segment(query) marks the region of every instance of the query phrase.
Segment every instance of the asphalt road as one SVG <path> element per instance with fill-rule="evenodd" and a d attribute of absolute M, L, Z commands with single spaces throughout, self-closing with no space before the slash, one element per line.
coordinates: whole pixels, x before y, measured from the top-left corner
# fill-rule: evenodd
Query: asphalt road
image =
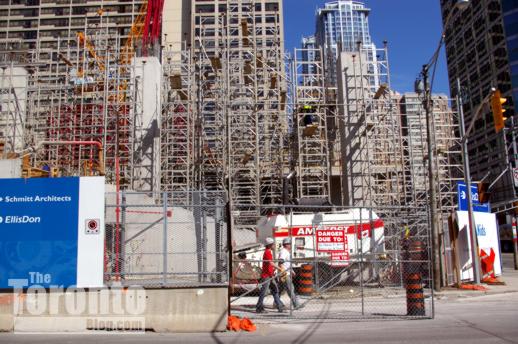
<path fill-rule="evenodd" d="M 0 334 L 0 343 L 45 343 L 62 344 L 105 343 L 109 344 L 122 343 L 240 343 L 251 344 L 255 343 L 268 344 L 291 343 L 295 344 L 310 343 L 324 344 L 329 343 L 487 343 L 518 343 L 518 292 L 485 295 L 473 297 L 443 297 L 436 302 L 436 317 L 432 320 L 381 321 L 345 322 L 324 320 L 308 322 L 298 321 L 290 321 L 283 323 L 258 324 L 258 330 L 252 333 L 180 334 L 161 334 L 151 333 L 132 335 L 99 333 L 88 335 L 56 334 Z M 504 265 L 510 265 L 512 255 L 504 257 Z"/>

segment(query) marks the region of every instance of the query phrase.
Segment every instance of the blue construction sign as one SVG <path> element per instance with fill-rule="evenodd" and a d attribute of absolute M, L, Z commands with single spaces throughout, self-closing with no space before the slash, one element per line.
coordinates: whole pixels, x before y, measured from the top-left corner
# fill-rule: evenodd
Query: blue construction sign
<path fill-rule="evenodd" d="M 43 287 L 66 286 L 78 285 L 80 248 L 82 237 L 86 235 L 80 208 L 80 203 L 90 207 L 90 205 L 81 200 L 80 190 L 84 190 L 84 197 L 88 197 L 91 192 L 83 184 L 83 178 L 75 177 L 61 178 L 0 179 L 0 288 L 12 288 L 12 279 L 27 280 L 27 286 L 36 284 Z M 103 213 L 99 214 L 99 210 L 95 210 L 97 215 L 84 215 L 88 218 L 95 218 L 98 234 L 102 235 L 100 227 Z M 83 250 L 92 259 L 99 253 Z M 101 206 L 104 207 L 104 199 L 101 198 Z M 104 177 L 101 185 L 104 189 Z M 92 201 L 99 202 L 99 198 Z"/>
<path fill-rule="evenodd" d="M 473 207 L 473 211 L 477 212 L 481 212 L 490 213 L 491 211 L 489 202 L 483 204 L 479 203 L 478 198 L 478 189 L 476 183 L 472 183 L 471 186 L 472 201 Z M 457 184 L 458 202 L 459 211 L 468 211 L 468 207 L 467 190 L 465 183 L 460 182 Z"/>

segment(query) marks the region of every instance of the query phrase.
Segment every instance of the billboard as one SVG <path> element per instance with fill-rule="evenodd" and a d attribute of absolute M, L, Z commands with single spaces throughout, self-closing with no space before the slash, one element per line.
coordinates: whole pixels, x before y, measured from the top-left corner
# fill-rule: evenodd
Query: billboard
<path fill-rule="evenodd" d="M 66 177 L 58 178 L 0 179 L 0 288 L 12 288 L 11 279 L 27 280 L 27 286 L 36 284 L 47 288 L 72 286 L 83 287 L 101 287 L 103 282 L 104 218 L 104 177 Z"/>

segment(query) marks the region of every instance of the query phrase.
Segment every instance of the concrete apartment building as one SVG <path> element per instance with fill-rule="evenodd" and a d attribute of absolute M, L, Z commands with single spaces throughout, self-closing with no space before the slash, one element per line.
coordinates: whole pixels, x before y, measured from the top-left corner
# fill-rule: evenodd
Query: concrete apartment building
<path fill-rule="evenodd" d="M 59 39 L 64 45 L 63 41 L 75 40 L 75 33 L 85 30 L 88 20 L 97 17 L 101 14 L 106 18 L 110 28 L 114 29 L 123 38 L 128 36 L 133 23 L 140 12 L 144 0 L 104 0 L 30 0 L 26 1 L 16 0 L 1 0 L 0 5 L 0 42 L 5 46 L 12 48 L 28 49 L 45 48 L 55 48 Z M 172 1 L 165 1 L 163 10 L 162 31 L 165 40 L 178 42 L 182 40 L 186 41 L 190 40 L 190 0 L 176 0 Z"/>
<path fill-rule="evenodd" d="M 116 29 L 121 36 L 127 36 L 134 20 L 138 14 L 143 2 L 142 0 L 114 1 L 86 0 L 30 0 L 26 1 L 16 0 L 1 0 L 0 5 L 0 42 L 12 48 L 28 49 L 45 48 L 51 48 L 56 46 L 58 40 L 66 41 L 75 39 L 75 32 L 84 31 L 88 19 L 98 17 L 101 12 L 108 20 L 110 26 Z"/>
<path fill-rule="evenodd" d="M 508 44 L 514 44 L 514 38 L 508 36 L 515 34 L 507 27 L 504 31 L 503 8 L 505 9 L 507 19 L 511 19 L 517 15 L 512 11 L 516 6 L 513 1 L 485 0 L 472 0 L 466 10 L 460 13 L 455 9 L 449 27 L 445 27 L 445 40 L 449 79 L 452 95 L 457 94 L 456 86 L 458 78 L 467 92 L 464 108 L 465 112 L 466 126 L 468 126 L 482 101 L 490 92 L 491 86 L 499 89 L 508 100 L 505 106 L 507 117 L 514 116 L 514 109 L 513 92 L 510 57 L 508 53 Z M 480 116 L 476 121 L 469 140 L 468 146 L 472 178 L 475 182 L 484 178 L 491 183 L 501 176 L 493 188 L 491 202 L 493 211 L 504 211 L 510 208 L 513 200 L 518 196 L 513 181 L 513 175 L 508 169 L 512 152 L 508 148 L 513 140 L 506 129 L 497 134 L 494 129 L 492 113 L 490 107 L 486 105 Z M 441 5 L 443 21 L 448 17 L 453 8 L 454 1 L 441 0 Z M 506 141 L 504 131 L 508 136 Z M 515 50 L 511 45 L 511 52 Z M 509 127 L 511 120 L 507 121 Z"/>

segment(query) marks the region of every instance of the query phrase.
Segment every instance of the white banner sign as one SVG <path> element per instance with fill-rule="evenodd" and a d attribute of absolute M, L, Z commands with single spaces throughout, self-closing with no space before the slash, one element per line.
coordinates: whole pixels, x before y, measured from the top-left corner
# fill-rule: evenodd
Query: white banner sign
<path fill-rule="evenodd" d="M 499 242 L 496 217 L 495 214 L 490 213 L 474 212 L 475 222 L 479 249 L 489 253 L 492 248 L 495 254 L 494 267 L 495 276 L 498 276 L 502 274 L 500 257 Z M 459 233 L 457 246 L 461 271 L 461 279 L 464 281 L 469 280 L 473 280 L 472 262 L 471 255 L 471 242 L 469 233 L 468 216 L 468 211 L 457 211 L 457 216 L 459 228 Z"/>
<path fill-rule="evenodd" d="M 518 187 L 518 168 L 514 167 L 516 168 L 513 168 L 513 178 L 515 187 Z"/>

